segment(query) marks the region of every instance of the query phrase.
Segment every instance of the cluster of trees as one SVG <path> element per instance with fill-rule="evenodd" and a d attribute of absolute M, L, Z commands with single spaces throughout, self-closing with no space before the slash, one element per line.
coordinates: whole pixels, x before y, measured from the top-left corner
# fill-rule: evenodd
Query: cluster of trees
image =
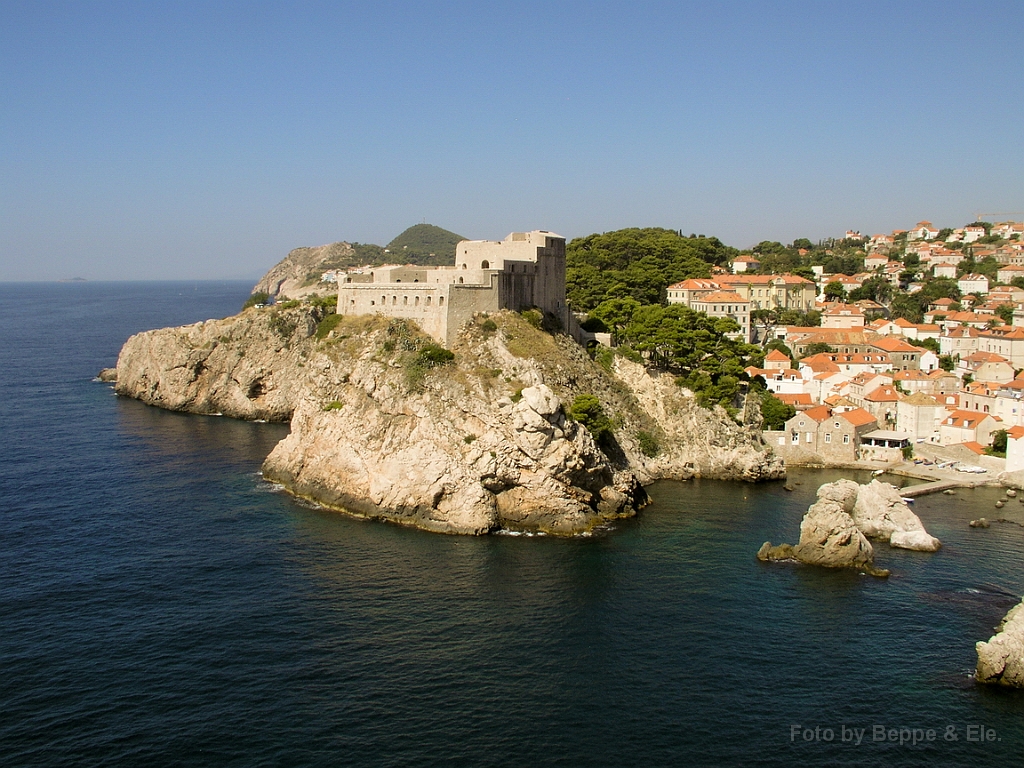
<path fill-rule="evenodd" d="M 685 236 L 679 231 L 660 228 L 631 228 L 573 239 L 566 247 L 567 270 L 566 275 L 568 300 L 577 311 L 589 311 L 610 298 L 631 298 L 642 304 L 655 304 L 665 300 L 667 286 L 686 279 L 709 277 L 712 265 L 727 263 L 738 254 L 737 250 L 726 246 L 717 239 L 696 235 Z"/>
<path fill-rule="evenodd" d="M 678 383 L 694 391 L 699 402 L 706 406 L 721 404 L 729 408 L 734 407 L 743 383 L 749 379 L 744 369 L 751 365 L 762 366 L 764 353 L 759 347 L 732 339 L 727 334 L 736 332 L 738 327 L 734 321 L 724 318 L 713 318 L 682 305 L 642 304 L 634 298 L 610 298 L 591 310 L 590 318 L 602 327 L 614 333 L 619 343 L 644 356 L 650 365 L 676 374 Z"/>

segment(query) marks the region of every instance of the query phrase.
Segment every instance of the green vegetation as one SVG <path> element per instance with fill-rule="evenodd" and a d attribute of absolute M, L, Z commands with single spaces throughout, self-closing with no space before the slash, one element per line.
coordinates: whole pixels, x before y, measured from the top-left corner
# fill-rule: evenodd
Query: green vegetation
<path fill-rule="evenodd" d="M 271 315 L 269 321 L 270 327 L 280 335 L 284 339 L 289 339 L 294 333 L 298 326 L 298 323 L 296 318 L 282 311 L 274 310 Z"/>
<path fill-rule="evenodd" d="M 407 362 L 405 368 L 407 385 L 411 391 L 420 390 L 428 372 L 433 369 L 451 364 L 456 356 L 451 351 L 433 342 L 427 342 L 421 346 L 417 352 Z"/>
<path fill-rule="evenodd" d="M 576 310 L 590 310 L 609 299 L 630 297 L 641 304 L 654 304 L 664 300 L 666 286 L 693 277 L 709 277 L 712 264 L 724 264 L 739 253 L 735 249 L 727 247 L 716 238 L 697 236 L 684 237 L 680 232 L 659 228 L 631 228 L 600 234 L 595 234 L 573 240 L 566 246 L 568 299 Z"/>
<path fill-rule="evenodd" d="M 598 445 L 603 448 L 609 445 L 614 438 L 612 422 L 605 413 L 598 398 L 591 394 L 580 394 L 574 400 L 567 414 L 570 418 L 584 426 L 590 433 Z"/>
<path fill-rule="evenodd" d="M 1005 428 L 992 433 L 992 445 L 984 450 L 988 455 L 997 456 L 1002 458 L 1006 458 L 1008 436 Z"/>
<path fill-rule="evenodd" d="M 615 350 L 606 346 L 600 345 L 594 349 L 594 359 L 597 364 L 602 367 L 605 371 L 610 372 L 614 369 Z"/>
<path fill-rule="evenodd" d="M 782 430 L 786 422 L 796 414 L 796 410 L 794 406 L 784 403 L 766 389 L 761 396 L 761 410 L 763 421 L 763 429 L 768 430 Z"/>
<path fill-rule="evenodd" d="M 650 458 L 657 456 L 661 449 L 658 440 L 652 434 L 640 429 L 637 433 L 637 440 L 641 453 Z"/>
<path fill-rule="evenodd" d="M 319 322 L 315 334 L 316 340 L 322 340 L 328 337 L 331 332 L 342 322 L 345 316 L 338 314 L 328 314 Z"/>
<path fill-rule="evenodd" d="M 344 409 L 344 404 L 339 401 L 335 400 L 326 404 L 323 408 L 324 411 L 335 411 Z"/>
<path fill-rule="evenodd" d="M 534 328 L 541 329 L 543 325 L 544 315 L 539 309 L 528 309 L 523 311 L 519 314 Z"/>
<path fill-rule="evenodd" d="M 385 249 L 391 253 L 385 254 L 391 261 L 421 265 L 452 265 L 455 260 L 456 245 L 466 237 L 430 224 L 421 223 L 408 228 L 389 243 Z"/>
<path fill-rule="evenodd" d="M 270 300 L 270 295 L 265 292 L 255 292 L 245 302 L 243 305 L 243 310 L 259 305 L 264 305 Z"/>

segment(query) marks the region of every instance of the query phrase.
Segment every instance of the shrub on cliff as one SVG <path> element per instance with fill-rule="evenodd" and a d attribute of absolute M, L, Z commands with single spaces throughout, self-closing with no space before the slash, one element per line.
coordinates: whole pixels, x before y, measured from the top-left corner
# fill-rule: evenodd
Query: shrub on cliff
<path fill-rule="evenodd" d="M 270 295 L 265 292 L 255 292 L 244 302 L 242 309 L 244 310 L 259 305 L 264 305 L 269 301 Z"/>
<path fill-rule="evenodd" d="M 597 444 L 603 447 L 609 444 L 613 437 L 613 426 L 611 421 L 605 413 L 599 399 L 591 394 L 580 394 L 574 400 L 567 413 L 570 418 L 584 426 L 591 434 Z"/>

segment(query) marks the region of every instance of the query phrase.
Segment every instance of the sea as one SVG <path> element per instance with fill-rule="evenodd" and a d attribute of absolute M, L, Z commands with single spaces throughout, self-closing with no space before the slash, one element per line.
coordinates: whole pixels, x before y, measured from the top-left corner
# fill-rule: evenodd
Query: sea
<path fill-rule="evenodd" d="M 1024 692 L 980 686 L 972 680 L 975 648 L 1024 593 L 1024 527 L 1010 522 L 972 530 L 969 519 L 1006 513 L 1024 523 L 1024 503 L 993 508 L 1003 492 L 986 488 L 919 497 L 913 508 L 945 546 L 934 555 L 877 547 L 877 563 L 893 571 L 889 579 L 755 560 L 762 542 L 796 541 L 800 520 L 820 483 L 860 474 L 835 471 L 792 471 L 788 483 L 660 482 L 649 488 L 652 503 L 639 514 L 588 537 L 446 536 L 347 516 L 297 501 L 260 477 L 261 462 L 289 427 L 162 411 L 118 396 L 95 375 L 115 363 L 120 346 L 134 332 L 234 314 L 251 288 L 242 282 L 0 284 L 0 766 L 924 766 L 1019 766 L 1024 748 Z"/>

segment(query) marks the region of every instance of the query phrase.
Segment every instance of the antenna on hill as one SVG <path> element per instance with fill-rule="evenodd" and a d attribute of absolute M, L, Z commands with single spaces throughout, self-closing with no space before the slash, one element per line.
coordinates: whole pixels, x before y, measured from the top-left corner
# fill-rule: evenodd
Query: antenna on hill
<path fill-rule="evenodd" d="M 981 213 L 976 214 L 976 221 L 981 221 L 990 217 L 1011 216 L 1018 216 L 1016 215 L 1024 216 L 1024 211 L 1020 211 L 1016 212 L 1003 212 Z"/>

